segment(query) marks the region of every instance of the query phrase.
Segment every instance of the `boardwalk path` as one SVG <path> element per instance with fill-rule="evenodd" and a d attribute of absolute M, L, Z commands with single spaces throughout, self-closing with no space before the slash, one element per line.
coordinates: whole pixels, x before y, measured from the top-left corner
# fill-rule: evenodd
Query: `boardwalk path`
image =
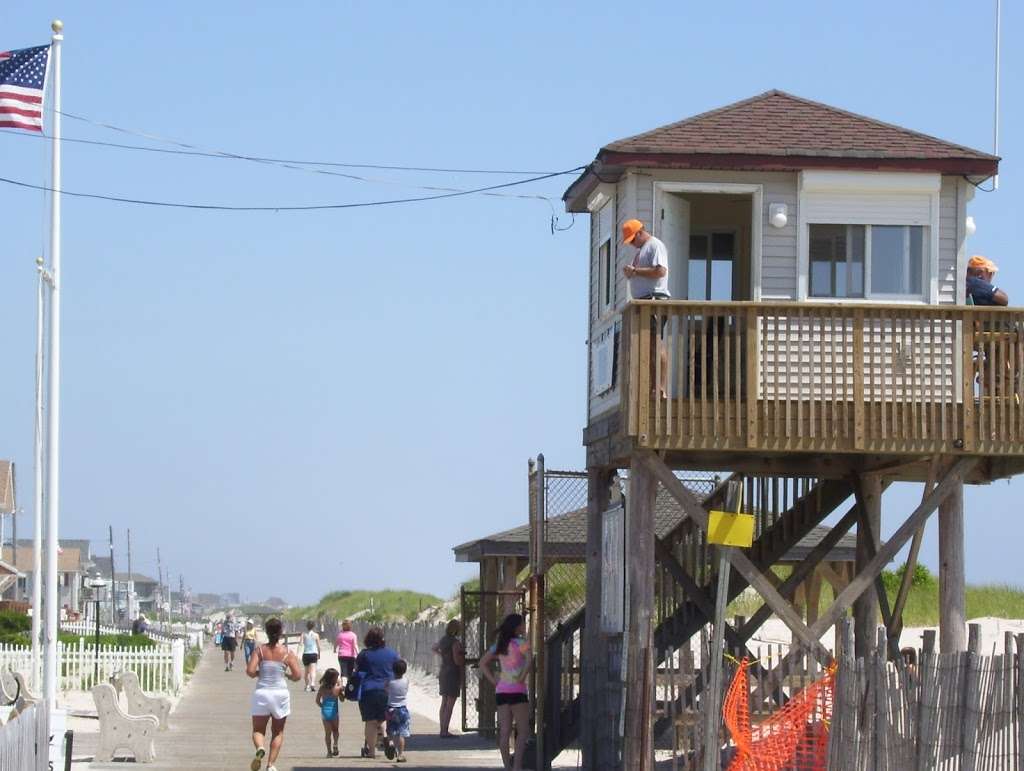
<path fill-rule="evenodd" d="M 248 770 L 253 750 L 250 737 L 249 699 L 254 682 L 246 677 L 239 662 L 232 672 L 225 672 L 218 651 L 208 648 L 170 721 L 171 731 L 161 733 L 156 742 L 157 762 L 140 767 L 159 769 Z M 312 694 L 303 692 L 301 684 L 291 683 L 292 713 L 287 722 L 284 748 L 277 764 L 278 771 L 302 771 L 321 768 L 371 768 L 378 765 L 408 769 L 501 769 L 500 758 L 492 743 L 472 735 L 446 740 L 438 738 L 436 722 L 427 716 L 413 714 L 413 736 L 408 743 L 406 764 L 399 765 L 385 759 L 382 752 L 373 761 L 359 758 L 363 727 L 355 704 L 342 704 L 340 758 L 326 759 L 321 720 Z M 74 755 L 76 759 L 92 756 L 96 735 L 76 735 Z M 76 763 L 73 768 L 125 769 L 123 762 L 107 764 Z"/>

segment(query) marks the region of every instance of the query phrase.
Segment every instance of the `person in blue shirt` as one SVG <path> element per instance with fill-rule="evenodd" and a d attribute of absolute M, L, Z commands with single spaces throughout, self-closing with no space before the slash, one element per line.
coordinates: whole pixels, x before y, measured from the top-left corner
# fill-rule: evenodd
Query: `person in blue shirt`
<path fill-rule="evenodd" d="M 970 258 L 967 269 L 966 288 L 966 294 L 969 303 L 981 306 L 1008 306 L 1008 297 L 1005 292 L 994 285 L 993 281 L 998 268 L 994 262 L 980 255 L 975 255 Z"/>
<path fill-rule="evenodd" d="M 394 665 L 400 658 L 394 650 L 386 646 L 383 631 L 380 627 L 372 627 L 368 631 L 364 640 L 364 647 L 357 657 L 355 667 L 361 679 L 359 702 L 359 708 L 365 728 L 365 742 L 361 753 L 362 757 L 374 758 L 379 735 L 385 722 L 388 705 L 387 685 L 394 677 Z"/>

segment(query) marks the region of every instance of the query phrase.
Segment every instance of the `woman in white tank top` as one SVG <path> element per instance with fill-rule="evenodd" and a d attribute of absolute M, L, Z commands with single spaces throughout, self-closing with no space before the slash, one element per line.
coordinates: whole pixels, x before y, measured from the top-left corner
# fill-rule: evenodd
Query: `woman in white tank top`
<path fill-rule="evenodd" d="M 319 657 L 319 635 L 314 629 L 315 625 L 313 621 L 307 621 L 307 631 L 301 635 L 302 655 L 302 663 L 305 670 L 305 690 L 314 693 L 317 689 L 317 664 Z"/>
<path fill-rule="evenodd" d="M 251 698 L 252 738 L 256 751 L 250 766 L 251 771 L 259 771 L 264 756 L 267 752 L 264 746 L 267 724 L 270 723 L 271 735 L 267 771 L 276 771 L 274 764 L 282 748 L 285 722 L 290 712 L 290 698 L 286 680 L 299 681 L 302 677 L 302 672 L 295 655 L 280 641 L 282 634 L 282 625 L 279 619 L 269 619 L 264 626 L 269 642 L 257 648 L 246 665 L 246 675 L 257 679 L 257 686 Z"/>

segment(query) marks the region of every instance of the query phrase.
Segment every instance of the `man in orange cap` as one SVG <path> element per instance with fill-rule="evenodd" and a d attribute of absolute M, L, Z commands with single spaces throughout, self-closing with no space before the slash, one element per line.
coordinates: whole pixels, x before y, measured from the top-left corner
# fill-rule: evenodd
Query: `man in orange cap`
<path fill-rule="evenodd" d="M 642 222 L 631 218 L 622 224 L 623 244 L 632 245 L 638 250 L 630 264 L 624 266 L 623 273 L 628 280 L 631 298 L 635 300 L 663 300 L 670 299 L 668 288 L 668 259 L 667 250 L 663 242 L 646 231 Z M 655 350 L 660 361 L 660 381 L 655 395 L 666 399 L 668 373 L 667 350 L 662 339 L 668 316 L 662 315 L 660 324 L 656 321 L 656 316 L 652 316 L 652 330 L 651 381 L 654 382 Z"/>
<path fill-rule="evenodd" d="M 969 302 L 981 306 L 1008 306 L 1008 295 L 992 283 L 998 268 L 994 262 L 980 255 L 973 255 L 968 262 L 966 285 L 966 294 Z"/>

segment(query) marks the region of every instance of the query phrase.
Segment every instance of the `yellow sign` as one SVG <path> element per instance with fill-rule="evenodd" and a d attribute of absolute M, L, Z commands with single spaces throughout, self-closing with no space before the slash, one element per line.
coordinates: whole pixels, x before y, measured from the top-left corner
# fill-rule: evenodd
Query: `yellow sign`
<path fill-rule="evenodd" d="M 709 543 L 721 545 L 747 548 L 751 547 L 753 541 L 755 522 L 754 515 L 711 510 L 709 514 L 707 539 Z"/>

